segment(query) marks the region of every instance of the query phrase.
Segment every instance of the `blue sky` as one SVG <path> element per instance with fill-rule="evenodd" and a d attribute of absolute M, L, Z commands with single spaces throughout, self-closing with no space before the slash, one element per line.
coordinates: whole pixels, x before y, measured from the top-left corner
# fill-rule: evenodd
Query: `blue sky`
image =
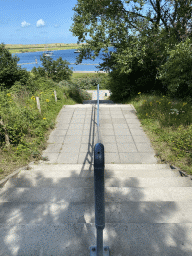
<path fill-rule="evenodd" d="M 76 43 L 78 38 L 73 36 L 69 29 L 73 22 L 72 18 L 75 12 L 71 9 L 77 4 L 77 0 L 20 0 L 0 0 L 0 43 L 11 44 L 36 44 L 59 43 Z"/>
<path fill-rule="evenodd" d="M 77 0 L 30 0 L 0 0 L 0 43 L 4 42 L 6 44 L 34 44 L 57 43 L 77 43 L 77 37 L 73 37 L 69 29 L 72 24 L 72 19 L 74 12 L 72 9 L 77 3 Z"/>

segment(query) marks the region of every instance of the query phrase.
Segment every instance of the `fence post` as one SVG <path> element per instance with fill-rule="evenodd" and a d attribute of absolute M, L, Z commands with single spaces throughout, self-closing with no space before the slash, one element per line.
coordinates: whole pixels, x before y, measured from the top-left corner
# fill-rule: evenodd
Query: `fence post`
<path fill-rule="evenodd" d="M 54 91 L 55 99 L 56 103 L 57 101 L 57 96 L 56 91 Z"/>
<path fill-rule="evenodd" d="M 36 97 L 37 107 L 39 110 L 39 111 L 41 115 L 41 111 L 39 98 L 40 97 Z"/>
<path fill-rule="evenodd" d="M 5 132 L 5 142 L 7 147 L 9 148 L 10 147 L 9 136 L 6 128 L 2 119 L 0 121 L 0 125 L 2 125 Z"/>

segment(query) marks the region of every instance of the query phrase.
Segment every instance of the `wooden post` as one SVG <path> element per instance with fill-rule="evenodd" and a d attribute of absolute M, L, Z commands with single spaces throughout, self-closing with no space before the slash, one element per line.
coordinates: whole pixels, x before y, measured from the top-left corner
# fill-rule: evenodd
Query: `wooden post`
<path fill-rule="evenodd" d="M 57 96 L 56 91 L 54 91 L 55 99 L 56 103 L 57 101 Z"/>
<path fill-rule="evenodd" d="M 6 129 L 2 119 L 0 121 L 0 125 L 2 125 L 5 132 L 5 140 L 6 146 L 10 147 L 9 137 Z"/>
<path fill-rule="evenodd" d="M 37 107 L 39 110 L 39 111 L 41 115 L 41 111 L 39 98 L 40 97 L 36 97 Z"/>

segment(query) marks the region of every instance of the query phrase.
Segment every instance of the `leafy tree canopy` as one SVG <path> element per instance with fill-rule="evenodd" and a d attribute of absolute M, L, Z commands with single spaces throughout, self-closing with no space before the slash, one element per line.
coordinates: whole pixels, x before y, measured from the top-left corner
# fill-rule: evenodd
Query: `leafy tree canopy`
<path fill-rule="evenodd" d="M 192 6 L 192 0 L 170 0 L 166 1 L 158 0 L 129 0 L 125 1 L 121 0 L 78 0 L 77 4 L 74 8 L 75 13 L 73 19 L 74 22 L 71 29 L 74 35 L 78 37 L 78 43 L 85 43 L 87 44 L 82 46 L 81 51 L 77 59 L 77 63 L 81 63 L 83 58 L 88 59 L 88 58 L 93 59 L 97 56 L 102 48 L 104 48 L 106 53 L 106 59 L 105 68 L 108 69 L 108 64 L 110 65 L 112 62 L 111 54 L 107 55 L 109 46 L 113 45 L 115 49 L 124 48 L 124 49 L 130 46 L 130 42 L 129 38 L 131 38 L 135 35 L 143 37 L 144 36 L 150 37 L 150 36 L 161 32 L 161 35 L 163 35 L 173 43 L 179 42 L 191 36 Z M 148 7 L 148 11 L 143 15 L 143 11 L 147 3 Z M 129 35 L 132 31 L 133 35 Z"/>
<path fill-rule="evenodd" d="M 169 47 L 166 47 L 166 51 L 169 53 L 169 57 L 165 64 L 161 65 L 158 69 L 158 73 L 157 78 L 158 79 L 162 80 L 164 84 L 168 84 L 169 91 L 173 94 L 178 94 L 182 95 L 187 96 L 187 94 L 192 97 L 192 46 L 191 41 L 188 37 L 185 42 L 182 42 L 177 45 L 176 45 L 174 49 L 169 49 Z"/>

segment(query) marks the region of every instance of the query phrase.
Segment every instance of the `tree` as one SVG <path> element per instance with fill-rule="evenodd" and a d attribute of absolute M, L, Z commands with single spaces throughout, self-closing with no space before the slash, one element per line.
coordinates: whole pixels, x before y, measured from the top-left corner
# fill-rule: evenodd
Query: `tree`
<path fill-rule="evenodd" d="M 5 44 L 2 43 L 0 46 L 0 86 L 7 89 L 13 86 L 15 82 L 16 81 L 20 81 L 23 86 L 27 81 L 29 79 L 29 75 L 27 71 L 25 69 L 21 69 L 21 67 L 17 65 L 17 63 L 19 60 L 20 59 L 16 56 L 12 57 L 11 53 L 5 48 Z"/>
<path fill-rule="evenodd" d="M 68 66 L 70 63 L 65 60 L 61 60 L 63 59 L 61 57 L 54 61 L 53 60 L 51 57 L 43 55 L 43 56 L 39 57 L 42 62 L 43 67 L 33 68 L 32 71 L 34 73 L 37 75 L 44 76 L 46 76 L 52 79 L 56 82 L 59 82 L 63 80 L 69 80 L 72 75 L 73 72 L 72 71 Z"/>
<path fill-rule="evenodd" d="M 107 53 L 108 46 L 112 45 L 118 49 L 120 44 L 124 48 L 128 46 L 128 39 L 130 35 L 130 32 L 138 33 L 143 36 L 143 35 L 147 36 L 152 30 L 158 33 L 160 29 L 164 29 L 168 38 L 174 37 L 175 42 L 181 42 L 183 37 L 191 36 L 192 4 L 192 0 L 171 0 L 167 1 L 157 0 L 133 0 L 135 1 L 127 0 L 128 1 L 117 0 L 113 1 L 109 0 L 78 0 L 78 4 L 73 9 L 75 12 L 73 19 L 74 22 L 70 30 L 72 31 L 74 35 L 78 37 L 78 43 L 82 43 L 86 41 L 87 45 L 83 45 L 81 48 L 81 52 L 76 61 L 81 64 L 83 58 L 88 59 L 88 58 L 93 59 L 97 56 L 103 47 Z M 145 16 L 142 12 L 145 4 L 149 5 L 148 11 Z M 132 7 L 132 11 L 127 9 Z M 132 6 L 132 2 L 134 2 L 134 6 Z M 106 65 L 106 71 L 108 68 Z"/>
<path fill-rule="evenodd" d="M 74 35 L 78 37 L 78 43 L 86 42 L 87 44 L 82 46 L 80 50 L 81 52 L 77 59 L 77 63 L 81 63 L 83 59 L 94 59 L 99 53 L 102 48 L 106 51 L 103 58 L 104 62 L 98 67 L 102 70 L 111 71 L 109 75 L 111 76 L 110 88 L 114 96 L 125 98 L 132 94 L 136 94 L 138 90 L 142 92 L 156 90 L 165 93 L 168 88 L 168 84 L 163 84 L 160 79 L 156 79 L 158 68 L 166 62 L 170 54 L 166 51 L 166 47 L 173 49 L 175 45 L 191 36 L 191 30 L 192 0 L 171 0 L 167 1 L 157 0 L 129 0 L 125 1 L 121 0 L 78 0 L 78 4 L 74 8 L 75 13 L 73 19 L 74 22 L 71 29 Z M 149 7 L 147 13 L 143 13 L 144 8 L 147 3 Z M 108 52 L 108 47 L 112 45 L 115 51 Z"/>

